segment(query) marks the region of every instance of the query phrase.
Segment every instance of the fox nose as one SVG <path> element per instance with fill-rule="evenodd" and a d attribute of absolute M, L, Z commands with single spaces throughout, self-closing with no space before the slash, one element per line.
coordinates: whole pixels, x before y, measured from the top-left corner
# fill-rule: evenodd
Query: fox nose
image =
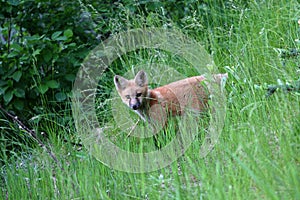
<path fill-rule="evenodd" d="M 137 110 L 140 106 L 141 104 L 138 99 L 131 99 L 129 103 L 130 108 L 134 110 Z"/>
<path fill-rule="evenodd" d="M 135 110 L 137 110 L 138 109 L 138 105 L 132 105 L 132 109 Z"/>

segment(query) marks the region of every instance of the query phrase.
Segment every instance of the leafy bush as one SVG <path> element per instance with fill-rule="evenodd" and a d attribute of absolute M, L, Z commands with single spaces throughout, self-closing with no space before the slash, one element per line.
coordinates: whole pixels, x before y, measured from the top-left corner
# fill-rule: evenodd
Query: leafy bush
<path fill-rule="evenodd" d="M 0 101 L 1 105 L 5 105 L 6 109 L 12 110 L 17 114 L 25 117 L 29 115 L 40 113 L 47 101 L 61 102 L 67 99 L 72 85 L 71 85 L 81 61 L 88 51 L 88 45 L 84 45 L 85 39 L 74 35 L 74 30 L 76 26 L 70 10 L 75 14 L 75 3 L 64 12 L 57 8 L 61 6 L 58 1 L 52 1 L 53 7 L 49 3 L 32 1 L 26 1 L 18 3 L 14 1 L 2 2 L 1 9 L 3 15 L 0 16 L 2 22 L 0 31 L 1 41 L 1 53 L 0 61 L 1 65 L 0 72 L 0 93 L 1 97 Z M 67 14 L 59 16 L 59 12 Z"/>

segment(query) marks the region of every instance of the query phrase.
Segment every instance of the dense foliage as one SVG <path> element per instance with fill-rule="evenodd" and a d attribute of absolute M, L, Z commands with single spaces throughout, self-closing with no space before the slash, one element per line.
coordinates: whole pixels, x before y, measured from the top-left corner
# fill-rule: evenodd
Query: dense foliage
<path fill-rule="evenodd" d="M 91 37 L 91 32 L 85 33 L 90 28 L 89 22 L 84 23 L 84 18 L 75 8 L 79 7 L 78 2 L 67 2 L 53 1 L 49 2 L 43 1 L 7 1 L 2 3 L 1 8 L 1 52 L 0 85 L 1 105 L 5 105 L 6 108 L 13 111 L 22 117 L 31 116 L 35 114 L 42 113 L 46 102 L 61 102 L 67 99 L 71 86 L 80 63 L 88 51 L 92 44 L 96 42 L 96 37 Z"/>

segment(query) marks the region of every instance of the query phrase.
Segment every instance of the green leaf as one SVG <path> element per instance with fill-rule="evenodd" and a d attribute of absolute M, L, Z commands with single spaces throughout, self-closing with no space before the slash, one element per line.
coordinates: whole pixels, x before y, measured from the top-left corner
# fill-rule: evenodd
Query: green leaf
<path fill-rule="evenodd" d="M 60 102 L 64 101 L 67 97 L 67 95 L 63 92 L 58 92 L 60 93 L 56 93 L 55 96 L 56 100 Z"/>
<path fill-rule="evenodd" d="M 44 85 L 40 85 L 38 88 L 41 94 L 44 94 L 48 91 L 49 87 L 47 85 L 43 84 Z"/>
<path fill-rule="evenodd" d="M 51 81 L 47 81 L 46 84 L 48 87 L 54 89 L 55 88 L 59 88 L 59 83 L 55 80 L 49 80 Z"/>
<path fill-rule="evenodd" d="M 8 79 L 7 84 L 9 87 L 13 87 L 13 80 L 9 80 Z"/>
<path fill-rule="evenodd" d="M 3 97 L 6 104 L 7 103 L 8 104 L 12 99 L 13 98 L 13 94 L 12 90 L 8 90 L 4 95 Z"/>
<path fill-rule="evenodd" d="M 22 72 L 21 71 L 17 71 L 13 73 L 15 74 L 12 75 L 12 77 L 16 82 L 20 82 L 19 81 L 22 75 Z"/>
<path fill-rule="evenodd" d="M 42 53 L 44 54 L 42 54 L 45 61 L 45 62 L 49 62 L 52 58 L 52 52 L 48 50 L 44 52 Z"/>
<path fill-rule="evenodd" d="M 10 46 L 14 51 L 21 52 L 23 50 L 23 46 L 22 48 L 19 44 L 15 43 L 12 43 L 14 44 L 10 44 L 12 45 Z"/>
<path fill-rule="evenodd" d="M 76 43 L 71 43 L 67 45 L 70 47 L 75 47 L 76 45 Z"/>
<path fill-rule="evenodd" d="M 17 51 L 13 51 L 9 53 L 7 57 L 10 58 L 16 57 L 17 56 L 21 54 Z"/>
<path fill-rule="evenodd" d="M 56 40 L 62 33 L 62 31 L 57 31 L 53 33 L 51 37 L 52 40 Z"/>
<path fill-rule="evenodd" d="M 75 75 L 73 74 L 66 74 L 65 77 L 66 80 L 71 81 L 71 82 L 75 80 Z"/>
<path fill-rule="evenodd" d="M 35 58 L 35 56 L 40 54 L 41 50 L 42 49 L 38 49 L 36 50 L 32 53 L 33 58 L 34 56 Z"/>
<path fill-rule="evenodd" d="M 22 2 L 19 0 L 8 0 L 8 4 L 15 6 L 17 6 Z"/>
<path fill-rule="evenodd" d="M 13 103 L 13 106 L 18 110 L 23 110 L 24 108 L 24 102 L 21 100 L 17 100 L 19 99 L 15 100 Z"/>
<path fill-rule="evenodd" d="M 25 36 L 24 39 L 28 41 L 37 41 L 43 38 L 44 36 L 45 35 L 40 36 L 36 34 L 36 35 L 29 36 Z"/>
<path fill-rule="evenodd" d="M 0 87 L 5 86 L 3 85 L 7 85 L 7 81 L 0 80 Z"/>
<path fill-rule="evenodd" d="M 20 88 L 16 88 L 15 90 L 14 88 L 14 95 L 17 97 L 21 98 L 25 98 L 25 91 L 24 90 Z"/>
<path fill-rule="evenodd" d="M 73 33 L 71 29 L 68 29 L 64 31 L 64 36 L 68 38 L 71 38 L 73 35 Z"/>
<path fill-rule="evenodd" d="M 59 36 L 61 37 L 57 37 L 56 40 L 59 41 L 66 41 L 67 39 L 67 37 L 63 36 Z"/>
<path fill-rule="evenodd" d="M 0 95 L 4 94 L 5 92 L 9 87 L 7 86 L 5 87 L 0 87 Z"/>

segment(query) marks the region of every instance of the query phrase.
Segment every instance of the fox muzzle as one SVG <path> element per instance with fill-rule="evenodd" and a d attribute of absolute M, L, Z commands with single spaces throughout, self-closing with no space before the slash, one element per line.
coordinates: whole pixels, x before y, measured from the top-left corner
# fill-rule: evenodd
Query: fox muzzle
<path fill-rule="evenodd" d="M 135 99 L 130 99 L 129 102 L 129 107 L 134 110 L 137 110 L 141 105 L 141 103 L 138 98 L 133 98 Z"/>

